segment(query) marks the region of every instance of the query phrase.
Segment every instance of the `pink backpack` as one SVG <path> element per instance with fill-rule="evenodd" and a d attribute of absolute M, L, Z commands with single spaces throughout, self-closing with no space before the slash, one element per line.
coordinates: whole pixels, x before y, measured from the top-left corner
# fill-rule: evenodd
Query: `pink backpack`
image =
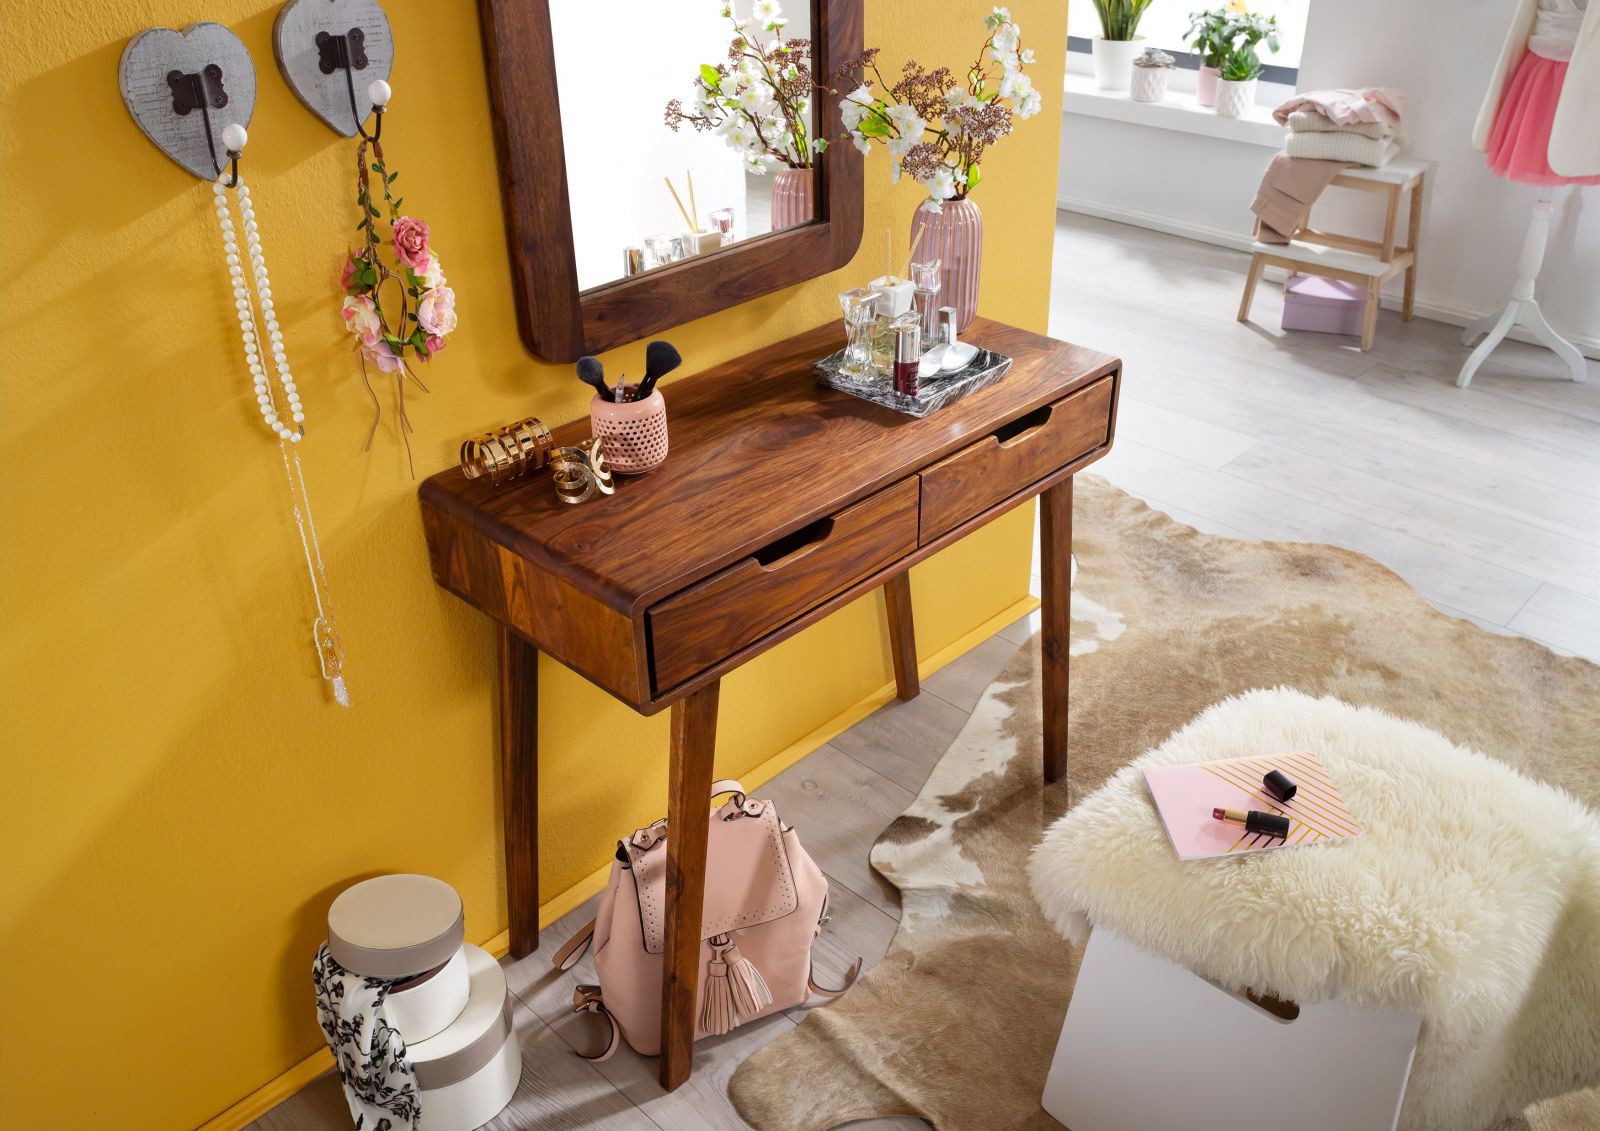
<path fill-rule="evenodd" d="M 738 781 L 721 780 L 713 784 L 711 796 L 734 795 L 711 816 L 701 939 L 701 970 L 694 1039 L 726 1033 L 734 1027 L 804 1002 L 814 993 L 833 998 L 849 988 L 861 969 L 859 958 L 839 991 L 819 987 L 812 978 L 811 945 L 827 920 L 828 882 L 791 829 L 781 822 L 771 801 L 748 798 Z M 607 1048 L 592 1060 L 606 1060 L 616 1051 L 619 1035 L 642 1055 L 659 1053 L 667 826 L 663 819 L 620 842 L 596 919 L 577 933 L 552 959 L 557 969 L 567 970 L 579 960 L 592 940 L 600 986 L 581 986 L 574 992 L 573 1011 L 597 1013 L 611 1024 Z"/>

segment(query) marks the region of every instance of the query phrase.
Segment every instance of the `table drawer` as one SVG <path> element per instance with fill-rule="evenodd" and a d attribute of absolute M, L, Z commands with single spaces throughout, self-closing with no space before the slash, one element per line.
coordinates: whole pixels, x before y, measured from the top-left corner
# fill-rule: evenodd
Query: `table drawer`
<path fill-rule="evenodd" d="M 921 473 L 920 542 L 927 543 L 1010 496 L 1109 442 L 1111 423 L 1113 379 L 1108 377 L 997 428 L 993 433 L 937 463 Z"/>
<path fill-rule="evenodd" d="M 880 568 L 913 551 L 917 547 L 919 483 L 915 475 L 800 530 L 657 605 L 647 613 L 655 693 L 667 691 L 811 609 Z"/>

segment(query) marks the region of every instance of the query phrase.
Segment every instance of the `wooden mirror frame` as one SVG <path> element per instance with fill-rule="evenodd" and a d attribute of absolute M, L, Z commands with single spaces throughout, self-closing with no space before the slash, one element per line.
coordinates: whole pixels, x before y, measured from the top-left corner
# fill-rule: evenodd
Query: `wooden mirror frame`
<path fill-rule="evenodd" d="M 855 255 L 863 231 L 862 156 L 845 140 L 838 98 L 818 96 L 813 102 L 817 136 L 829 139 L 816 186 L 814 222 L 741 241 L 727 249 L 579 292 L 549 11 L 546 0 L 479 0 L 521 338 L 532 354 L 551 362 L 571 362 L 838 269 Z M 814 75 L 825 86 L 836 69 L 863 51 L 863 0 L 813 0 Z"/>

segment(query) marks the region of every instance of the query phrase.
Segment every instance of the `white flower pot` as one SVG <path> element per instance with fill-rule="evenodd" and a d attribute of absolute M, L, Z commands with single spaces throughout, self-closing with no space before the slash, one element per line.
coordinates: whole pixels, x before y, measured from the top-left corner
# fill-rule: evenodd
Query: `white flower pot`
<path fill-rule="evenodd" d="M 1143 51 L 1144 37 L 1136 35 L 1133 40 L 1120 41 L 1095 38 L 1092 42 L 1092 60 L 1098 88 L 1109 90 L 1128 90 L 1132 79 L 1133 61 Z"/>
<path fill-rule="evenodd" d="M 1155 103 L 1164 100 L 1171 67 L 1155 67 L 1133 66 L 1130 92 L 1133 100 L 1138 102 Z"/>
<path fill-rule="evenodd" d="M 1244 116 L 1255 103 L 1257 79 L 1238 81 L 1219 79 L 1217 83 L 1216 112 L 1220 117 L 1238 118 Z"/>

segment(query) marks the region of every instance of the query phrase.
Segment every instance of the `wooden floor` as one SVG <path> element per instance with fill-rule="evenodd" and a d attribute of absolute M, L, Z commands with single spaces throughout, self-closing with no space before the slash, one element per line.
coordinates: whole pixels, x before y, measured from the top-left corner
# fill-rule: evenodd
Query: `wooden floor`
<path fill-rule="evenodd" d="M 1350 338 L 1280 332 L 1281 291 L 1262 285 L 1252 326 L 1233 321 L 1247 257 L 1161 234 L 1062 213 L 1057 225 L 1050 332 L 1123 356 L 1127 369 L 1116 448 L 1095 470 L 1192 526 L 1233 537 L 1328 541 L 1364 551 L 1393 568 L 1438 607 L 1495 631 L 1525 634 L 1560 650 L 1600 659 L 1600 367 L 1592 361 L 1587 385 L 1558 379 L 1560 364 L 1534 348 L 1508 343 L 1462 392 L 1452 382 L 1464 354 L 1453 327 L 1383 315 L 1374 352 L 1363 356 Z M 920 699 L 883 708 L 764 787 L 833 883 L 833 919 L 818 948 L 819 977 L 834 978 L 855 955 L 880 959 L 898 922 L 897 893 L 867 866 L 868 849 L 884 826 L 908 804 L 987 686 L 1031 630 L 1025 618 L 925 681 Z M 572 985 L 595 978 L 587 961 L 570 975 L 552 975 L 548 955 L 595 911 L 593 901 L 546 930 L 539 952 L 507 967 L 525 1059 L 523 1085 L 493 1130 L 580 1128 L 703 1131 L 744 1128 L 724 1094 L 726 1081 L 743 1057 L 800 1021 L 802 1009 L 697 1045 L 695 1077 L 670 1096 L 655 1084 L 653 1063 L 622 1048 L 611 1062 L 593 1067 L 572 1054 L 598 1040 L 594 1021 L 568 1012 Z M 351 1126 L 338 1084 L 328 1075 L 251 1125 L 261 1131 L 330 1131 Z M 923 1127 L 918 1120 L 875 1120 L 852 1128 Z"/>

